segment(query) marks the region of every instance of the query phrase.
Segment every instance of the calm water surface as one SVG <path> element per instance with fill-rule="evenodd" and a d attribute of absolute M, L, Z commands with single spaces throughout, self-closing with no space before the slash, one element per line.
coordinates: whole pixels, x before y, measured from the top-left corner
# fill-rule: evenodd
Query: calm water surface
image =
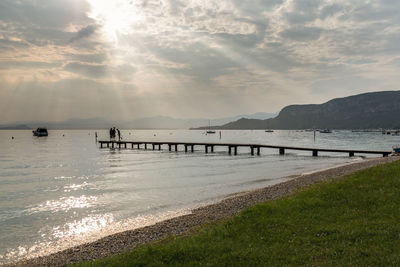
<path fill-rule="evenodd" d="M 205 155 L 203 147 L 197 147 L 195 153 L 180 153 L 164 151 L 117 149 L 99 149 L 94 140 L 95 130 L 49 130 L 49 136 L 41 138 L 33 137 L 31 131 L 0 131 L 0 263 L 46 254 L 78 244 L 95 240 L 105 235 L 146 225 L 168 218 L 188 213 L 190 208 L 214 202 L 236 192 L 262 187 L 288 180 L 291 176 L 363 159 L 359 157 L 349 158 L 343 154 L 323 154 L 319 157 L 312 157 L 310 152 L 287 151 L 286 155 L 280 156 L 276 149 L 261 149 L 261 156 L 251 156 L 248 148 L 240 148 L 238 156 L 229 156 L 224 148 L 216 148 L 215 153 Z M 377 133 L 353 133 L 349 131 L 337 131 L 330 134 L 317 134 L 314 142 L 313 132 L 279 131 L 268 133 L 261 131 L 222 131 L 222 138 L 217 134 L 207 135 L 202 131 L 176 130 L 121 130 L 124 140 L 166 141 L 223 142 L 274 144 L 314 147 L 392 150 L 392 146 L 400 143 L 400 136 L 388 136 Z M 107 130 L 97 130 L 100 139 L 107 139 Z"/>

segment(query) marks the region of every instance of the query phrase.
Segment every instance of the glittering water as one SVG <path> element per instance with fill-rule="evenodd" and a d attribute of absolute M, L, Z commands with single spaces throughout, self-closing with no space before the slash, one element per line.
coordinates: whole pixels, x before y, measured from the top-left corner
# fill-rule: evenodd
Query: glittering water
<path fill-rule="evenodd" d="M 328 154 L 320 153 L 320 157 L 312 157 L 310 152 L 287 151 L 287 155 L 281 156 L 273 149 L 262 149 L 261 156 L 250 156 L 248 148 L 239 148 L 239 156 L 229 156 L 224 148 L 216 148 L 215 153 L 205 154 L 203 147 L 197 147 L 195 153 L 174 152 L 162 151 L 124 149 L 120 150 L 99 149 L 94 140 L 95 130 L 49 130 L 49 137 L 35 138 L 30 131 L 0 131 L 0 263 L 50 253 L 73 245 L 95 240 L 105 235 L 150 224 L 168 218 L 187 213 L 190 208 L 215 201 L 235 192 L 257 188 L 287 180 L 290 176 L 349 162 L 361 158 L 349 158 L 343 154 Z M 202 131 L 168 130 L 122 130 L 123 138 L 127 140 L 235 142 L 240 143 L 278 144 L 295 146 L 389 150 L 400 141 L 400 136 L 388 136 L 377 133 L 354 133 L 346 131 L 323 134 L 317 133 L 315 142 L 312 132 L 280 131 L 269 133 L 262 131 L 222 131 L 220 140 L 219 134 L 207 135 Z M 99 139 L 107 139 L 107 131 L 98 129 Z"/>

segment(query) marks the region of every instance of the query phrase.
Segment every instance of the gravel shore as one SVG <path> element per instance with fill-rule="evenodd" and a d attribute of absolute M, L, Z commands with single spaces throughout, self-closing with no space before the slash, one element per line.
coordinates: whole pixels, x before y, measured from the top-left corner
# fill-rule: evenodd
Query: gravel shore
<path fill-rule="evenodd" d="M 160 222 L 153 225 L 133 230 L 126 231 L 108 236 L 91 243 L 87 243 L 46 256 L 21 261 L 6 266 L 65 266 L 72 263 L 102 258 L 124 252 L 139 245 L 160 240 L 171 235 L 179 235 L 195 228 L 202 224 L 213 220 L 217 220 L 237 213 L 243 209 L 266 201 L 275 199 L 292 193 L 297 190 L 306 186 L 317 182 L 335 179 L 359 170 L 394 161 L 399 160 L 400 157 L 395 156 L 382 158 L 369 159 L 347 165 L 337 167 L 315 172 L 310 174 L 299 176 L 285 182 L 264 188 L 246 192 L 242 192 L 216 203 L 192 210 L 191 214 L 181 216 Z"/>

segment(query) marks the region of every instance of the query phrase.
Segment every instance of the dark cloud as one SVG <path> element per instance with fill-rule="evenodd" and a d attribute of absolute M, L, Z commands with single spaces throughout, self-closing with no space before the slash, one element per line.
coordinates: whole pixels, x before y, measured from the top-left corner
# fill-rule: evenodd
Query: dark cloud
<path fill-rule="evenodd" d="M 15 51 L 17 49 L 23 49 L 28 47 L 29 45 L 24 41 L 15 41 L 4 38 L 0 38 L 0 51 L 2 51 L 6 53 L 11 51 Z"/>
<path fill-rule="evenodd" d="M 290 39 L 294 41 L 304 42 L 308 41 L 317 40 L 320 36 L 321 32 L 321 28 L 311 27 L 294 27 L 286 30 L 285 30 L 279 34 L 284 38 Z"/>
<path fill-rule="evenodd" d="M 67 44 L 70 40 L 79 39 L 95 30 L 92 19 L 87 16 L 90 7 L 86 1 L 74 0 L 42 0 L 38 2 L 34 0 L 17 1 L 11 0 L 2 0 L 0 3 L 0 25 L 3 25 L 2 32 L 9 38 L 19 39 L 33 46 L 62 45 Z M 72 25 L 89 25 L 75 34 L 68 31 L 66 28 Z"/>
<path fill-rule="evenodd" d="M 89 5 L 86 1 L 76 0 L 39 0 L 41 1 L 31 0 L 18 1 L 16 0 L 2 0 L 0 3 L 0 21 L 16 23 L 22 26 L 33 28 L 37 27 L 44 28 L 56 28 L 60 29 L 66 27 L 72 22 L 74 23 L 79 22 L 89 22 L 91 21 L 86 14 L 90 9 Z"/>
<path fill-rule="evenodd" d="M 290 24 L 294 25 L 295 24 L 299 24 L 303 25 L 310 22 L 314 21 L 318 16 L 318 7 L 321 5 L 322 1 L 318 0 L 295 0 L 297 1 L 293 1 L 293 6 L 292 10 L 284 12 L 283 14 L 284 16 L 289 23 Z"/>
<path fill-rule="evenodd" d="M 82 39 L 87 38 L 94 34 L 97 29 L 100 26 L 96 25 L 88 25 L 77 32 L 70 40 L 70 42 L 74 42 Z"/>
<path fill-rule="evenodd" d="M 319 16 L 321 19 L 325 19 L 329 17 L 333 16 L 343 11 L 345 7 L 341 5 L 337 4 L 329 4 L 331 5 L 324 6 L 321 11 Z"/>

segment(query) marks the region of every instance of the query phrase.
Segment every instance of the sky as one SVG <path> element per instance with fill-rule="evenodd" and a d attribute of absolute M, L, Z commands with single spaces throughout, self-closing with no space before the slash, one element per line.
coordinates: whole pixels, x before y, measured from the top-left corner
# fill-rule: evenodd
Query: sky
<path fill-rule="evenodd" d="M 392 0 L 200 0 L 0 0 L 0 123 L 19 121 L 57 121 L 73 118 L 102 117 L 108 119 L 130 119 L 160 115 L 181 118 L 213 118 L 258 112 L 277 112 L 289 104 L 322 103 L 331 99 L 367 92 L 400 89 L 400 1 Z"/>

